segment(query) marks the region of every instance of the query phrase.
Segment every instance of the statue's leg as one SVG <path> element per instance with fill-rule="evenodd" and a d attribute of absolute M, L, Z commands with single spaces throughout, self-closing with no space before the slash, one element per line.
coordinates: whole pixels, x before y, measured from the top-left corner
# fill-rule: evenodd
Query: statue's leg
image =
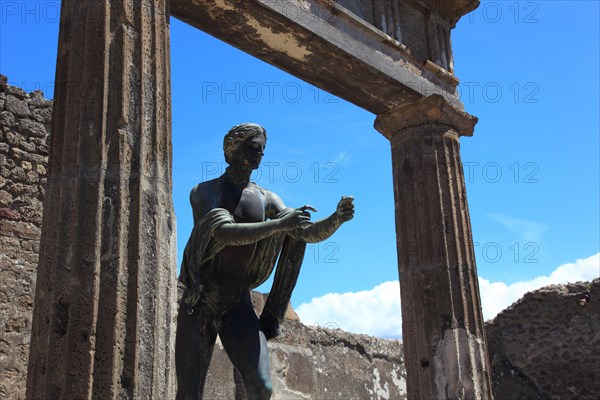
<path fill-rule="evenodd" d="M 253 309 L 249 292 L 247 292 L 238 303 L 226 312 L 222 319 L 222 324 L 219 333 L 223 345 L 230 359 L 235 367 L 241 374 L 245 387 L 248 400 L 267 400 L 271 398 L 272 390 L 269 356 L 266 337 L 262 331 L 262 327 Z"/>
<path fill-rule="evenodd" d="M 188 306 L 182 303 L 179 309 L 176 338 L 176 368 L 178 387 L 176 400 L 201 400 L 205 381 L 208 370 L 217 334 L 217 323 L 210 313 L 204 312 L 201 307 L 196 306 L 193 313 L 188 313 Z"/>

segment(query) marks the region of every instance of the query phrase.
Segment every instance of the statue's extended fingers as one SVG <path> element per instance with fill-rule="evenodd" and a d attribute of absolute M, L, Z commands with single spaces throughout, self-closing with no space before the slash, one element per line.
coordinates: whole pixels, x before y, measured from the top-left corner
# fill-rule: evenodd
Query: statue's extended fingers
<path fill-rule="evenodd" d="M 305 205 L 299 208 L 299 209 L 303 211 L 307 211 L 318 212 L 318 210 L 313 207 L 309 205 Z"/>

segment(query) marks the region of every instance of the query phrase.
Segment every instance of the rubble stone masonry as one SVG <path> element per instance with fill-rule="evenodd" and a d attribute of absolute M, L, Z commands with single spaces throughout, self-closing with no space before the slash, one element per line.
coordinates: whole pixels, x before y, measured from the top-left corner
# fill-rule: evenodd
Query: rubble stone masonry
<path fill-rule="evenodd" d="M 44 98 L 43 92 L 37 91 L 27 94 L 22 89 L 7 85 L 7 78 L 0 74 L 0 322 L 0 399 L 16 400 L 25 398 L 26 373 L 28 361 L 31 323 L 38 257 L 42 210 L 48 153 L 48 141 L 53 102 Z"/>
<path fill-rule="evenodd" d="M 527 293 L 519 300 L 486 323 L 492 370 L 492 378 L 494 394 L 497 400 L 594 400 L 599 398 L 600 388 L 600 277 L 591 282 L 580 282 L 561 285 L 552 285 Z"/>

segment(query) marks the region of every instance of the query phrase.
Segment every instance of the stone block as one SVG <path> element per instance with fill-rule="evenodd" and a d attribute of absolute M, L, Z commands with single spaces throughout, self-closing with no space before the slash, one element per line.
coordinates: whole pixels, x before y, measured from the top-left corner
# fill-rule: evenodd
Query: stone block
<path fill-rule="evenodd" d="M 22 141 L 19 143 L 19 147 L 25 151 L 26 151 L 30 153 L 36 153 L 36 149 L 37 150 L 34 144 L 26 141 Z"/>
<path fill-rule="evenodd" d="M 0 207 L 9 207 L 11 204 L 13 199 L 12 195 L 4 190 L 0 190 Z"/>
<path fill-rule="evenodd" d="M 6 131 L 5 133 L 4 131 L 5 142 L 11 146 L 11 147 L 15 147 L 19 145 L 21 142 L 23 138 L 15 131 Z"/>
<path fill-rule="evenodd" d="M 13 113 L 9 111 L 4 111 L 0 112 L 0 126 L 7 127 L 9 128 L 14 126 L 16 121 L 16 119 Z"/>
<path fill-rule="evenodd" d="M 7 95 L 11 95 L 19 99 L 20 100 L 24 100 L 29 97 L 28 96 L 26 92 L 21 88 L 16 86 L 8 85 L 6 85 L 4 91 Z"/>
<path fill-rule="evenodd" d="M 21 252 L 19 250 L 20 246 L 19 239 L 9 236 L 5 236 L 3 231 L 3 233 L 0 237 L 0 245 L 4 251 L 5 258 L 2 260 L 8 260 L 8 257 L 12 256 L 13 258 Z M 12 266 L 12 262 L 3 266 Z"/>
<path fill-rule="evenodd" d="M 42 123 L 27 119 L 21 118 L 23 119 L 19 119 L 17 129 L 23 136 L 27 137 L 32 136 L 41 138 L 47 135 L 46 129 Z"/>
<path fill-rule="evenodd" d="M 20 161 L 28 161 L 37 164 L 47 164 L 47 157 L 35 153 L 31 153 L 23 150 L 19 148 L 13 147 L 12 150 L 12 155 L 15 160 Z"/>
<path fill-rule="evenodd" d="M 44 93 L 40 90 L 36 90 L 32 92 L 29 95 L 28 103 L 35 108 L 47 108 L 51 107 L 52 103 L 52 101 L 45 98 Z"/>
<path fill-rule="evenodd" d="M 4 332 L 7 333 L 23 333 L 25 330 L 27 326 L 27 322 L 25 318 L 24 317 L 21 317 L 17 318 L 9 319 L 4 325 Z"/>
<path fill-rule="evenodd" d="M 20 219 L 22 221 L 30 222 L 37 225 L 39 224 L 43 216 L 43 212 L 41 207 L 33 206 L 22 207 L 19 209 Z"/>
<path fill-rule="evenodd" d="M 32 239 L 39 240 L 40 234 L 40 229 L 35 225 L 29 222 L 21 222 L 23 223 L 16 224 L 12 227 L 12 231 L 15 236 L 21 239 Z"/>
<path fill-rule="evenodd" d="M 20 166 L 16 166 L 11 170 L 9 175 L 7 176 L 11 179 L 18 182 L 25 182 L 27 181 L 27 177 L 26 173 Z"/>
<path fill-rule="evenodd" d="M 48 107 L 44 108 L 34 109 L 32 112 L 32 116 L 37 122 L 46 123 L 50 123 L 52 115 L 52 109 L 51 107 Z"/>
<path fill-rule="evenodd" d="M 16 97 L 12 95 L 8 95 L 5 101 L 5 107 L 6 111 L 13 113 L 16 117 L 27 117 L 31 115 L 29 108 L 27 104 L 24 100 L 21 100 Z"/>
<path fill-rule="evenodd" d="M 21 216 L 19 212 L 15 210 L 13 210 L 9 208 L 0 208 L 0 218 L 6 219 L 9 220 L 13 220 L 17 221 L 21 219 Z"/>
<path fill-rule="evenodd" d="M 47 156 L 49 151 L 48 142 L 47 140 L 48 136 L 47 136 L 43 138 L 30 137 L 29 136 L 28 141 L 36 147 L 36 153 L 45 156 Z"/>

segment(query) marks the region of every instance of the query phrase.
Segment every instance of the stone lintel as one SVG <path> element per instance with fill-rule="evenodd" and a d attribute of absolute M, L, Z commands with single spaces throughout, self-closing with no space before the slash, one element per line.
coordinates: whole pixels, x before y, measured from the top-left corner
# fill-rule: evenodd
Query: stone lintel
<path fill-rule="evenodd" d="M 378 114 L 435 93 L 458 108 L 463 107 L 456 95 L 457 81 L 416 59 L 405 46 L 333 1 L 317 0 L 295 1 L 287 0 L 171 0 L 171 15 L 291 74 L 373 113 Z"/>
<path fill-rule="evenodd" d="M 472 136 L 478 118 L 467 113 L 449 103 L 441 96 L 435 94 L 388 111 L 377 116 L 374 127 L 387 138 L 390 139 L 396 134 L 408 128 L 423 125 L 443 125 L 448 126 L 455 130 L 459 136 Z"/>

